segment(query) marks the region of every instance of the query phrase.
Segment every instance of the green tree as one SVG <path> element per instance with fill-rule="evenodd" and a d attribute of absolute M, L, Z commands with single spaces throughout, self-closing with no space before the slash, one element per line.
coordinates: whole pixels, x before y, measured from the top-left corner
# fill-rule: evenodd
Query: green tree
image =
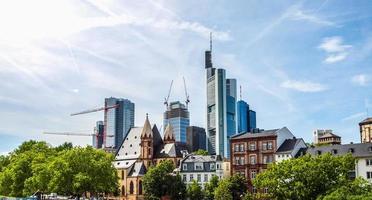
<path fill-rule="evenodd" d="M 198 181 L 193 180 L 192 184 L 190 184 L 187 188 L 187 197 L 191 200 L 199 200 L 204 199 L 204 194 L 201 187 L 197 182 Z"/>
<path fill-rule="evenodd" d="M 354 169 L 354 159 L 350 154 L 343 156 L 333 156 L 329 154 L 325 154 L 320 156 L 312 157 L 308 155 L 295 159 L 286 160 L 275 164 L 270 165 L 268 170 L 260 174 L 252 181 L 256 188 L 269 188 L 269 194 L 279 200 L 284 199 L 316 199 L 318 195 L 323 195 L 330 191 L 347 183 L 348 181 L 348 175 L 349 171 Z"/>
<path fill-rule="evenodd" d="M 239 174 L 235 174 L 228 179 L 230 183 L 229 188 L 230 191 L 232 195 L 234 200 L 236 200 L 240 199 L 244 196 L 247 191 L 247 181 L 245 177 Z"/>
<path fill-rule="evenodd" d="M 203 155 L 204 156 L 209 155 L 208 151 L 201 149 L 196 150 L 198 151 L 193 152 L 193 154 L 198 155 Z"/>
<path fill-rule="evenodd" d="M 173 162 L 166 160 L 155 166 L 150 167 L 148 171 L 145 175 L 143 179 L 143 185 L 145 193 L 145 199 L 159 199 L 164 196 L 169 196 L 173 199 L 184 199 L 186 192 L 186 188 L 179 175 L 172 174 L 174 167 Z"/>
<path fill-rule="evenodd" d="M 229 180 L 227 179 L 222 179 L 218 184 L 218 186 L 214 192 L 214 199 L 217 200 L 233 200 L 233 195 L 232 195 L 230 190 L 231 184 Z"/>
<path fill-rule="evenodd" d="M 10 162 L 9 156 L 1 155 L 0 156 L 0 172 L 2 172 L 4 168 L 8 166 Z"/>
<path fill-rule="evenodd" d="M 326 195 L 318 197 L 318 200 L 372 200 L 372 185 L 367 181 L 361 178 L 358 178 L 353 181 L 339 187 L 337 189 Z"/>
<path fill-rule="evenodd" d="M 218 176 L 214 175 L 213 175 L 209 182 L 205 184 L 204 188 L 205 198 L 208 200 L 214 200 L 214 192 L 215 190 L 218 186 L 219 180 Z"/>
<path fill-rule="evenodd" d="M 55 148 L 55 149 L 57 152 L 65 150 L 69 150 L 73 148 L 73 144 L 69 142 L 64 142 L 64 143 L 56 147 Z"/>

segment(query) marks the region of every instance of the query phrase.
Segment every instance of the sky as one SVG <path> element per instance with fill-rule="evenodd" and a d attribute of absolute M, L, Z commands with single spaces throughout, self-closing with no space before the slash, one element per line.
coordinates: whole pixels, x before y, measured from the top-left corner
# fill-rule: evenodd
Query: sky
<path fill-rule="evenodd" d="M 209 33 L 213 31 L 213 63 L 215 67 L 225 68 L 227 78 L 236 78 L 242 89 L 242 99 L 248 102 L 251 108 L 257 112 L 257 127 L 265 129 L 288 127 L 295 136 L 304 138 L 308 142 L 312 142 L 312 130 L 319 128 L 333 129 L 335 133 L 341 136 L 343 143 L 360 142 L 358 123 L 372 113 L 372 12 L 372 1 L 337 0 L 319 1 L 315 0 L 299 1 L 243 0 L 239 1 L 217 0 L 160 1 L 94 0 L 36 0 L 32 1 L 0 0 L 0 6 L 0 139 L 0 155 L 11 151 L 24 141 L 29 139 L 44 140 L 53 145 L 57 145 L 66 141 L 83 146 L 92 143 L 92 137 L 53 136 L 41 134 L 43 131 L 92 133 L 96 120 L 103 120 L 103 112 L 93 113 L 71 117 L 70 113 L 103 106 L 105 97 L 118 97 L 130 99 L 136 105 L 135 124 L 142 127 L 147 112 L 151 123 L 160 126 L 165 108 L 163 102 L 171 81 L 175 80 L 170 100 L 185 101 L 182 77 L 185 77 L 191 102 L 189 108 L 192 125 L 205 127 L 206 84 L 203 52 L 209 48 Z"/>

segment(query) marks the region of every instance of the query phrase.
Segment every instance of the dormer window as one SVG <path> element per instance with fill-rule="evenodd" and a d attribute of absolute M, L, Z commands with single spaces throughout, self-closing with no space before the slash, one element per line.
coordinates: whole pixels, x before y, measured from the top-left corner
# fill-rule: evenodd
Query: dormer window
<path fill-rule="evenodd" d="M 321 155 L 323 153 L 319 150 L 317 150 L 317 155 Z"/>
<path fill-rule="evenodd" d="M 210 163 L 210 170 L 215 170 L 215 164 L 214 163 Z"/>
<path fill-rule="evenodd" d="M 186 171 L 187 169 L 187 164 L 183 164 L 182 167 L 182 169 Z"/>
<path fill-rule="evenodd" d="M 338 153 L 337 149 L 333 149 L 332 152 L 333 154 L 337 154 Z"/>
<path fill-rule="evenodd" d="M 203 163 L 195 163 L 194 165 L 194 169 L 197 170 L 203 170 Z"/>
<path fill-rule="evenodd" d="M 372 146 L 368 148 L 369 152 L 372 152 Z"/>
<path fill-rule="evenodd" d="M 350 148 L 348 152 L 350 153 L 354 153 L 354 148 Z"/>

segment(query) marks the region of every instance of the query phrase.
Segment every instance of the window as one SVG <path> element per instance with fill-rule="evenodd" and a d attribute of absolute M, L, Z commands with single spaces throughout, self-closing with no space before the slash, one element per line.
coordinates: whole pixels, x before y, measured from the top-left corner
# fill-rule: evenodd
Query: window
<path fill-rule="evenodd" d="M 208 182 L 208 174 L 204 174 L 204 182 Z"/>
<path fill-rule="evenodd" d="M 367 172 L 367 179 L 372 179 L 372 172 Z"/>
<path fill-rule="evenodd" d="M 124 170 L 122 170 L 121 173 L 121 179 L 124 180 Z"/>
<path fill-rule="evenodd" d="M 263 164 L 266 164 L 267 162 L 267 156 L 265 154 L 263 157 Z"/>
<path fill-rule="evenodd" d="M 183 181 L 186 182 L 187 180 L 187 175 L 185 173 L 183 176 Z"/>
<path fill-rule="evenodd" d="M 197 170 L 203 170 L 203 163 L 195 163 L 195 165 L 194 169 Z"/>
<path fill-rule="evenodd" d="M 240 144 L 240 152 L 244 152 L 244 144 Z"/>
<path fill-rule="evenodd" d="M 250 143 L 249 145 L 249 149 L 252 151 L 256 150 L 256 144 L 254 143 Z"/>
<path fill-rule="evenodd" d="M 372 152 L 372 147 L 370 147 L 368 148 L 369 152 Z"/>
<path fill-rule="evenodd" d="M 235 165 L 239 165 L 239 157 L 235 157 Z"/>
<path fill-rule="evenodd" d="M 372 159 L 366 159 L 366 165 L 368 166 L 372 166 Z"/>
<path fill-rule="evenodd" d="M 350 148 L 348 152 L 353 153 L 354 153 L 354 148 Z"/>
<path fill-rule="evenodd" d="M 216 168 L 217 170 L 220 169 L 220 164 L 216 164 Z"/>
<path fill-rule="evenodd" d="M 254 187 L 253 186 L 252 191 L 254 194 L 257 193 L 257 189 Z"/>
<path fill-rule="evenodd" d="M 333 154 L 337 154 L 337 149 L 333 149 L 332 152 Z"/>
<path fill-rule="evenodd" d="M 234 151 L 237 152 L 239 151 L 239 146 L 240 145 L 236 144 L 234 146 Z"/>
<path fill-rule="evenodd" d="M 134 185 L 132 181 L 130 183 L 130 194 L 133 194 L 134 190 Z"/>
<path fill-rule="evenodd" d="M 252 155 L 250 157 L 250 164 L 256 164 L 256 156 Z"/>
<path fill-rule="evenodd" d="M 318 155 L 321 155 L 322 153 L 319 149 L 317 152 Z"/>
<path fill-rule="evenodd" d="M 183 164 L 183 166 L 182 164 L 183 170 L 187 170 L 187 164 Z"/>
<path fill-rule="evenodd" d="M 268 188 L 264 188 L 264 193 L 267 194 L 268 192 Z"/>
<path fill-rule="evenodd" d="M 193 174 L 190 174 L 190 182 L 194 181 L 193 180 Z"/>
<path fill-rule="evenodd" d="M 252 179 L 256 178 L 256 176 L 257 172 L 254 170 L 252 170 L 251 173 L 250 178 Z"/>
<path fill-rule="evenodd" d="M 125 194 L 125 187 L 123 185 L 121 188 L 121 193 L 123 197 Z"/>
<path fill-rule="evenodd" d="M 197 174 L 197 182 L 201 182 L 201 174 Z"/>
<path fill-rule="evenodd" d="M 262 144 L 262 148 L 263 150 L 267 150 L 267 142 L 263 142 Z"/>
<path fill-rule="evenodd" d="M 139 189 L 138 192 L 139 190 L 138 194 L 141 195 L 142 195 L 142 182 L 140 179 L 139 184 Z"/>
<path fill-rule="evenodd" d="M 274 149 L 273 148 L 273 142 L 268 142 L 268 147 L 266 147 L 270 150 Z"/>
<path fill-rule="evenodd" d="M 215 170 L 215 164 L 214 163 L 210 163 L 210 170 Z"/>
<path fill-rule="evenodd" d="M 242 157 L 240 159 L 240 165 L 244 165 L 245 163 L 245 159 L 246 158 Z"/>

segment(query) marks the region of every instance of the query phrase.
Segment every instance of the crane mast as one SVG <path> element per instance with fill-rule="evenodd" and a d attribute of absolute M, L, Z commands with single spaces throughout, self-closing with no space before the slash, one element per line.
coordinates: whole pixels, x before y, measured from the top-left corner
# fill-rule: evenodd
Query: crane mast
<path fill-rule="evenodd" d="M 186 100 L 185 99 L 186 107 L 187 108 L 188 108 L 188 104 L 190 103 L 189 95 L 187 91 L 186 82 L 184 76 L 183 78 L 184 88 Z"/>
<path fill-rule="evenodd" d="M 168 92 L 167 97 L 165 97 L 164 106 L 165 104 L 167 110 L 168 107 L 169 98 L 170 96 L 173 84 L 173 80 L 172 79 Z"/>

